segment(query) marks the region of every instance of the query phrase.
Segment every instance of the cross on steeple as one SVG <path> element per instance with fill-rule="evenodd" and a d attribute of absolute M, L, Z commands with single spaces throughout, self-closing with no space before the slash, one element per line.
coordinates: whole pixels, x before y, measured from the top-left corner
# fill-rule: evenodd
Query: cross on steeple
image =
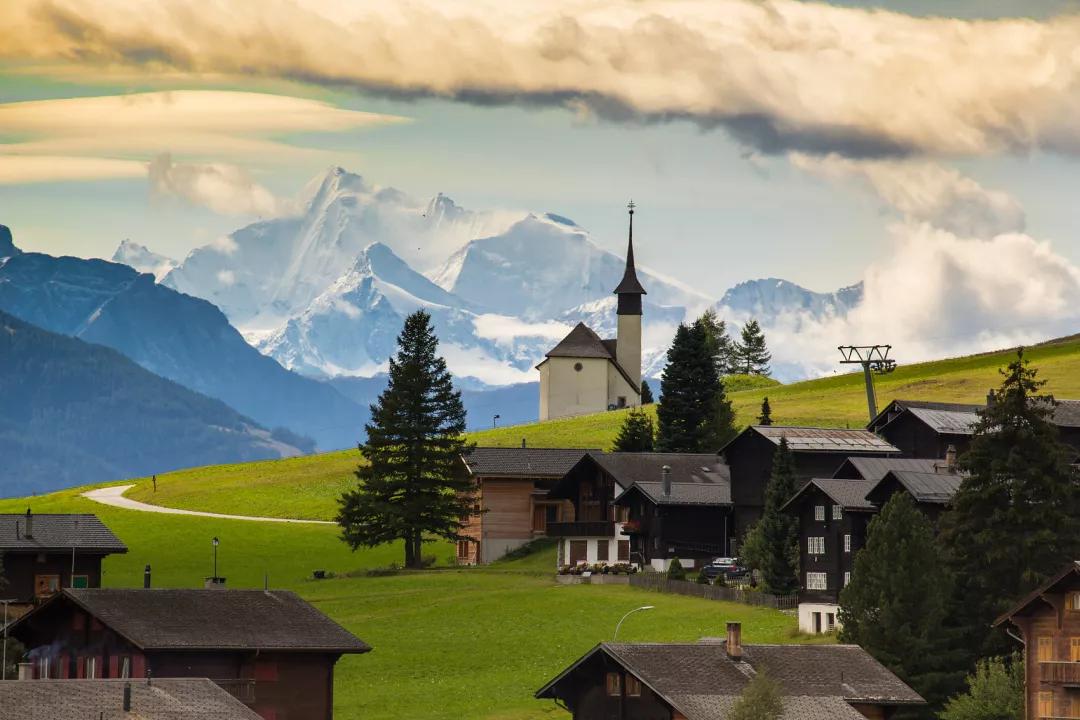
<path fill-rule="evenodd" d="M 629 210 L 629 214 L 632 215 L 634 214 L 634 209 L 636 206 L 633 200 L 631 199 L 628 204 L 627 206 Z"/>
<path fill-rule="evenodd" d="M 619 296 L 617 315 L 641 315 L 641 296 L 647 294 L 637 278 L 634 259 L 633 238 L 633 218 L 636 206 L 633 200 L 630 200 L 627 206 L 629 214 L 629 222 L 628 243 L 624 276 L 614 292 Z"/>

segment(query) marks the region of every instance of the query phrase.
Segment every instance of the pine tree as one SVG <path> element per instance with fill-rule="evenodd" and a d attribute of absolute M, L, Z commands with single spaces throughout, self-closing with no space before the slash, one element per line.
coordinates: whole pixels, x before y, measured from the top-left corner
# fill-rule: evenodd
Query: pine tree
<path fill-rule="evenodd" d="M 1039 394 L 1043 383 L 1020 351 L 1002 372 L 1002 385 L 976 423 L 970 447 L 959 463 L 968 472 L 942 521 L 942 536 L 962 593 L 956 604 L 958 619 L 965 632 L 963 645 L 974 652 L 970 659 L 1005 654 L 1013 645 L 1004 634 L 989 627 L 993 620 L 1067 562 L 1080 556 L 1080 476 L 1069 464 L 1069 456 L 1052 421 L 1055 404 L 1051 395 Z"/>
<path fill-rule="evenodd" d="M 781 689 L 778 683 L 770 678 L 765 671 L 759 671 L 748 683 L 726 717 L 730 720 L 780 720 L 784 715 L 783 705 L 781 695 Z"/>
<path fill-rule="evenodd" d="M 654 398 L 650 387 L 648 383 L 645 379 L 642 379 L 640 389 L 640 401 L 642 405 L 650 404 L 654 403 Z"/>
<path fill-rule="evenodd" d="M 951 698 L 939 716 L 940 720 L 1024 720 L 1024 663 L 1021 654 L 1015 654 L 1009 658 L 992 658 L 978 663 L 975 673 L 966 678 L 967 691 Z"/>
<path fill-rule="evenodd" d="M 850 583 L 840 593 L 841 642 L 857 644 L 919 692 L 931 704 L 924 718 L 961 685 L 963 678 L 963 661 L 956 649 L 954 634 L 947 627 L 952 582 L 930 521 L 915 505 L 909 493 L 898 493 L 885 504 L 880 513 L 869 525 L 867 544 L 856 556 Z"/>
<path fill-rule="evenodd" d="M 614 442 L 613 451 L 618 452 L 652 452 L 654 448 L 654 442 L 655 432 L 652 417 L 646 412 L 639 408 L 632 408 L 626 416 Z"/>
<path fill-rule="evenodd" d="M 761 410 L 758 420 L 758 425 L 769 426 L 773 424 L 771 416 L 771 407 L 767 396 L 762 399 Z"/>
<path fill-rule="evenodd" d="M 766 591 L 786 596 L 798 590 L 799 534 L 798 518 L 793 514 L 781 511 L 781 507 L 799 491 L 794 457 L 786 440 L 783 436 L 774 457 L 771 476 L 767 486 L 763 514 L 756 527 L 761 537 L 759 566 Z"/>
<path fill-rule="evenodd" d="M 663 452 L 714 452 L 736 435 L 733 408 L 728 400 L 714 362 L 707 352 L 706 332 L 700 323 L 691 325 L 680 325 L 668 353 L 668 362 L 663 372 L 661 382 L 661 401 L 657 410 L 658 421 L 657 448 Z"/>
<path fill-rule="evenodd" d="M 354 550 L 361 546 L 369 547 L 401 539 L 405 544 L 405 566 L 420 567 L 422 542 L 431 534 L 453 541 L 470 539 L 461 536 L 462 520 L 471 512 L 474 488 L 468 477 L 458 471 L 459 456 L 468 449 L 463 435 L 467 421 L 459 390 L 455 390 L 444 360 L 436 354 L 438 343 L 430 324 L 430 316 L 422 310 L 407 317 L 398 341 L 398 355 L 390 360 L 388 385 L 371 409 L 371 420 L 366 426 L 367 440 L 360 448 L 367 462 L 357 469 L 358 487 L 342 494 L 337 521 L 342 528 L 342 538 Z"/>
<path fill-rule="evenodd" d="M 669 564 L 668 573 L 668 578 L 672 580 L 686 581 L 686 570 L 682 565 L 678 557 L 674 557 Z"/>
<path fill-rule="evenodd" d="M 752 319 L 742 328 L 740 341 L 734 344 L 734 354 L 738 371 L 747 374 L 768 375 L 770 371 L 769 363 L 771 359 L 771 355 L 768 351 L 765 337 L 757 321 Z"/>
<path fill-rule="evenodd" d="M 720 318 L 714 309 L 709 308 L 694 322 L 705 331 L 707 352 L 715 361 L 718 372 L 721 376 L 735 372 L 734 345 L 726 330 L 726 322 Z"/>

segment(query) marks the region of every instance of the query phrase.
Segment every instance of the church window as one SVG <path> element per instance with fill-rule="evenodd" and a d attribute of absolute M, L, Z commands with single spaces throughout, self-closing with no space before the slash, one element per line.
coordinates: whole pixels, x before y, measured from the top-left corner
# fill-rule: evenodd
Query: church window
<path fill-rule="evenodd" d="M 583 368 L 583 367 L 582 363 L 578 362 L 577 361 L 574 365 L 574 370 L 578 372 L 580 372 Z"/>

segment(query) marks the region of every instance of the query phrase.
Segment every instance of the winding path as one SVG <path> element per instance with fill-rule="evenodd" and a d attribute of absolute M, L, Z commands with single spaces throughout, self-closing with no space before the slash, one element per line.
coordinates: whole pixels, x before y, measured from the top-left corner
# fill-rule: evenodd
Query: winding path
<path fill-rule="evenodd" d="M 239 520 L 265 522 L 309 524 L 334 525 L 333 521 L 233 515 L 166 507 L 145 503 L 128 498 L 123 495 L 133 484 L 100 488 L 82 493 L 82 496 L 99 503 L 118 508 L 147 512 L 184 515 L 233 520 Z"/>

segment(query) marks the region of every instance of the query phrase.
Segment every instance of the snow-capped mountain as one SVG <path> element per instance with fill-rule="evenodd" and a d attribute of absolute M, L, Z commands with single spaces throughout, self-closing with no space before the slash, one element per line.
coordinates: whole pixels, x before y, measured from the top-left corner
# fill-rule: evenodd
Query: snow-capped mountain
<path fill-rule="evenodd" d="M 765 325 L 773 324 L 780 316 L 800 314 L 815 319 L 821 319 L 829 316 L 842 317 L 862 301 L 863 287 L 861 282 L 830 293 L 815 292 L 788 281 L 776 278 L 765 278 L 742 282 L 728 290 L 717 304 L 718 311 L 755 318 Z"/>
<path fill-rule="evenodd" d="M 12 234 L 9 228 L 4 225 L 0 225 L 0 259 L 10 257 L 22 253 L 14 244 Z"/>
<path fill-rule="evenodd" d="M 153 252 L 144 246 L 125 238 L 120 244 L 110 260 L 114 262 L 129 266 L 142 273 L 149 273 L 154 275 L 156 280 L 160 281 L 178 265 L 177 261 L 162 255 Z"/>

